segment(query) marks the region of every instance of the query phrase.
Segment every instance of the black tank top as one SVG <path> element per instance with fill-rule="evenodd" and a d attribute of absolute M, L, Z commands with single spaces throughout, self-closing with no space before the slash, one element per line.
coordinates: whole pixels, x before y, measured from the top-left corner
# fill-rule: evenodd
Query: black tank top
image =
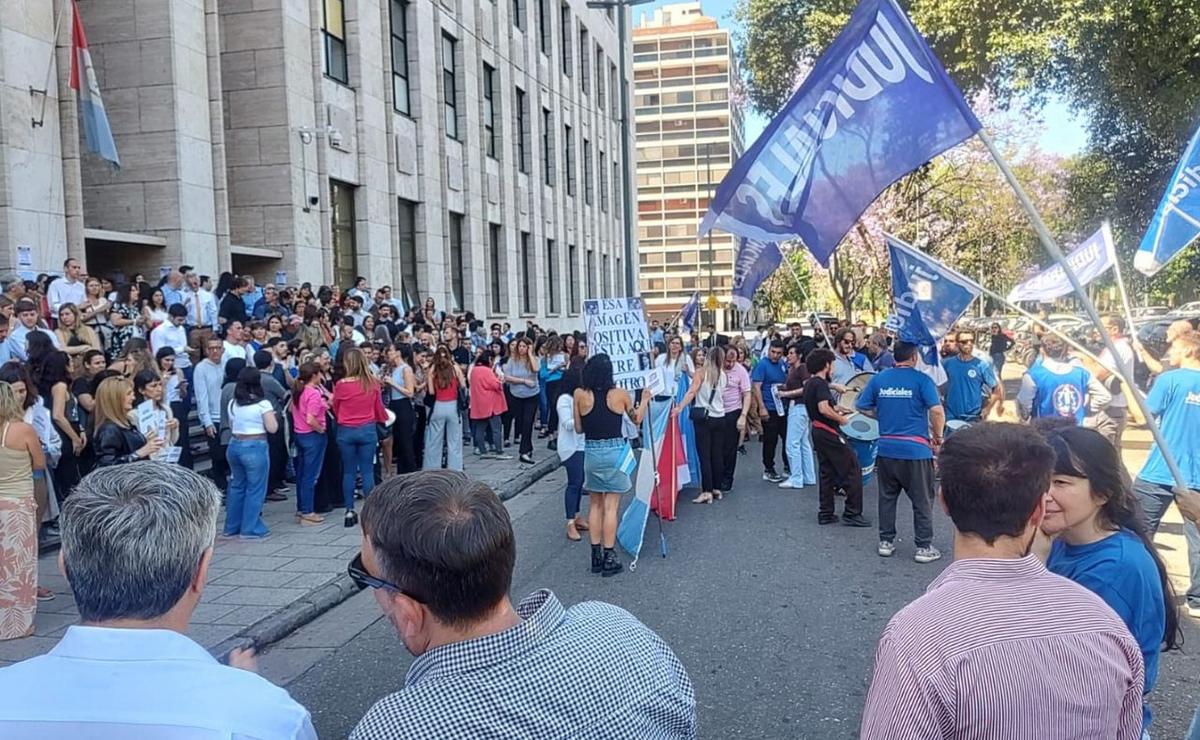
<path fill-rule="evenodd" d="M 604 398 L 599 398 L 593 391 L 593 409 L 587 414 L 582 417 L 585 437 L 590 440 L 618 439 L 622 437 L 622 415 L 611 411 L 607 403 L 607 392 Z"/>

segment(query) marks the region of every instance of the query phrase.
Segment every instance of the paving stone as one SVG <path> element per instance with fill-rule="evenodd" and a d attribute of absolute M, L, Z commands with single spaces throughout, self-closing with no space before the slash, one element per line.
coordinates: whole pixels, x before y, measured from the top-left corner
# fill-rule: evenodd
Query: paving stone
<path fill-rule="evenodd" d="M 206 593 L 206 601 L 198 605 L 192 615 L 192 624 L 202 624 L 221 623 L 223 617 L 238 608 L 235 604 L 208 602 Z"/>
<path fill-rule="evenodd" d="M 220 623 L 237 625 L 243 628 L 255 623 L 277 611 L 279 607 L 275 605 L 264 606 L 260 605 L 246 605 L 236 607 L 221 618 Z"/>
<path fill-rule="evenodd" d="M 330 582 L 339 577 L 340 572 L 331 572 L 327 573 L 303 573 L 295 574 L 295 578 L 289 581 L 284 585 L 289 588 L 303 588 L 311 591 Z"/>
<path fill-rule="evenodd" d="M 283 606 L 299 599 L 307 593 L 307 589 L 275 588 L 270 588 L 243 586 L 221 596 L 216 602 L 224 604 L 271 606 Z"/>
<path fill-rule="evenodd" d="M 225 624 L 194 624 L 189 627 L 188 636 L 206 648 L 211 648 L 234 636 L 243 628 L 239 625 Z"/>
<path fill-rule="evenodd" d="M 286 649 L 272 650 L 259 657 L 258 662 L 260 672 L 271 675 L 274 683 L 278 685 L 285 685 L 297 678 L 317 662 L 334 652 L 335 648 L 290 647 Z"/>
<path fill-rule="evenodd" d="M 221 585 L 233 587 L 248 586 L 271 588 L 282 587 L 296 579 L 297 573 L 289 571 L 247 571 L 235 571 L 223 576 L 215 582 Z M 223 593 L 228 593 L 231 588 Z"/>
<path fill-rule="evenodd" d="M 39 611 L 35 617 L 35 635 L 42 636 L 52 636 L 79 621 L 78 614 L 62 613 L 51 613 Z"/>
<path fill-rule="evenodd" d="M 323 545 L 297 544 L 289 546 L 285 550 L 280 551 L 279 556 L 301 557 L 310 558 L 340 558 L 345 549 L 344 547 L 333 545 Z"/>
<path fill-rule="evenodd" d="M 279 571 L 318 573 L 339 573 L 344 571 L 348 561 L 339 562 L 335 559 L 306 557 L 298 557 L 279 567 Z"/>
<path fill-rule="evenodd" d="M 0 661 L 17 662 L 47 652 L 59 641 L 53 638 L 37 636 L 32 636 L 25 638 L 4 641 L 0 641 Z"/>
<path fill-rule="evenodd" d="M 217 556 L 213 562 L 224 569 L 243 570 L 262 570 L 266 571 L 275 570 L 290 562 L 291 558 L 287 557 L 247 555 L 229 555 L 225 556 Z"/>

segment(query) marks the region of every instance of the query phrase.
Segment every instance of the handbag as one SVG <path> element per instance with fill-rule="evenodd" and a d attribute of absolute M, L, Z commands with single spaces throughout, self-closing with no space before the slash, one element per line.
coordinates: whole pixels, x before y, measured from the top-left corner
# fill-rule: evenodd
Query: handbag
<path fill-rule="evenodd" d="M 689 418 L 694 422 L 699 422 L 708 419 L 710 413 L 708 408 L 694 405 L 689 410 Z M 711 390 L 708 402 L 710 407 L 715 397 L 716 389 L 715 384 Z"/>

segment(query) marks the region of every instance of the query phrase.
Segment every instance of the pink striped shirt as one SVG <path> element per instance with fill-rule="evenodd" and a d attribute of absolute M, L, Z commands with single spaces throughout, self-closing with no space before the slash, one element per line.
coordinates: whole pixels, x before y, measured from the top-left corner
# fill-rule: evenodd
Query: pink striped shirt
<path fill-rule="evenodd" d="M 1035 737 L 1041 740 L 1090 740 L 1108 738 L 1135 740 L 1141 736 L 1144 671 L 1140 648 L 1120 619 L 1099 597 L 1067 579 L 1050 573 L 1035 556 L 1018 560 L 970 559 L 953 562 L 930 586 L 924 595 L 893 616 L 880 639 L 861 729 L 862 740 L 1004 740 Z"/>

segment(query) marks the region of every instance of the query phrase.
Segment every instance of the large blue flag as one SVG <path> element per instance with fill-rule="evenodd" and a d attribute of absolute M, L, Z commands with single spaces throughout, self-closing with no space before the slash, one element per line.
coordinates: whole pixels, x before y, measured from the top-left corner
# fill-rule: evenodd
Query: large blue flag
<path fill-rule="evenodd" d="M 920 346 L 927 364 L 936 365 L 936 345 L 954 325 L 982 291 L 979 285 L 933 258 L 892 236 L 886 236 L 890 256 L 892 292 L 895 309 L 894 325 L 899 339 Z"/>
<path fill-rule="evenodd" d="M 700 227 L 700 236 L 715 228 L 753 239 L 776 242 L 799 238 L 824 266 L 839 242 L 877 196 L 896 180 L 979 131 L 980 123 L 921 36 L 894 0 L 861 0 L 847 24 L 782 111 L 724 178 Z"/>
<path fill-rule="evenodd" d="M 689 333 L 694 331 L 699 311 L 699 292 L 695 291 L 692 296 L 684 306 L 681 311 L 681 324 L 683 329 Z"/>
<path fill-rule="evenodd" d="M 1112 267 L 1116 261 L 1115 249 L 1109 224 L 1105 222 L 1098 231 L 1066 255 L 1065 260 L 1082 285 L 1086 285 Z M 1073 288 L 1062 265 L 1056 263 L 1014 287 L 1007 297 L 1009 304 L 1027 301 L 1050 302 L 1058 297 L 1072 293 Z"/>
<path fill-rule="evenodd" d="M 1200 127 L 1198 127 L 1177 166 L 1134 258 L 1134 268 L 1149 276 L 1156 274 L 1167 263 L 1200 235 Z"/>
<path fill-rule="evenodd" d="M 751 308 L 756 290 L 782 263 L 782 255 L 777 243 L 741 238 L 738 242 L 738 248 L 734 266 L 731 301 L 738 310 L 744 313 Z"/>

